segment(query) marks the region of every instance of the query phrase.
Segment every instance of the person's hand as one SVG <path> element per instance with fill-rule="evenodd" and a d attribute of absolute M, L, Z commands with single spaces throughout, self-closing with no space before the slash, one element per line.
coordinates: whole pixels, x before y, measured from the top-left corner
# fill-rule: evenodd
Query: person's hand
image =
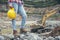
<path fill-rule="evenodd" d="M 9 8 L 13 8 L 12 3 L 9 3 Z"/>
<path fill-rule="evenodd" d="M 14 7 L 10 6 L 9 6 L 10 9 Z"/>

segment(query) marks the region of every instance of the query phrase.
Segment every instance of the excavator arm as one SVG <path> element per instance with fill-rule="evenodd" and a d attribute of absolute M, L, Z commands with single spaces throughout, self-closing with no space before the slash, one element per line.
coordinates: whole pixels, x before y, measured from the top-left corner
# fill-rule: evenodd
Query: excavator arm
<path fill-rule="evenodd" d="M 42 26 L 45 26 L 45 23 L 48 18 L 56 13 L 58 8 L 56 8 L 50 11 L 46 11 L 46 14 L 44 15 L 43 16 L 41 23 Z"/>

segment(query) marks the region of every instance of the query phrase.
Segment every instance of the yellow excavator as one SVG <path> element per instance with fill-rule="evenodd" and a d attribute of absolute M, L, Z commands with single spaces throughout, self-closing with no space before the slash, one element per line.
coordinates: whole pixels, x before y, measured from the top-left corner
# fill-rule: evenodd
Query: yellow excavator
<path fill-rule="evenodd" d="M 39 24 L 34 24 L 34 23 L 31 25 L 32 29 L 31 30 L 32 32 L 36 32 L 40 29 L 44 29 L 46 26 L 45 25 L 46 21 L 48 18 L 56 13 L 57 13 L 59 7 L 56 8 L 51 10 L 50 11 L 46 10 L 45 15 L 44 14 L 42 18 L 39 22 L 38 20 Z"/>

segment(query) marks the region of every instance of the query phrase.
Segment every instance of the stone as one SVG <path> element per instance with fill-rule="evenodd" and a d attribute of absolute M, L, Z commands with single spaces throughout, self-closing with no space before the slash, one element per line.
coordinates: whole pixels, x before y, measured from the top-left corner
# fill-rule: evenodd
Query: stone
<path fill-rule="evenodd" d="M 54 40 L 54 38 L 50 36 L 45 39 L 46 40 Z"/>
<path fill-rule="evenodd" d="M 60 40 L 60 36 L 56 36 L 55 39 L 56 40 Z"/>
<path fill-rule="evenodd" d="M 27 40 L 42 40 L 42 38 L 40 38 L 37 34 L 31 33 L 29 33 L 25 35 L 20 35 L 20 39 Z"/>
<path fill-rule="evenodd" d="M 2 36 L 0 36 L 0 40 L 4 40 L 4 37 Z"/>

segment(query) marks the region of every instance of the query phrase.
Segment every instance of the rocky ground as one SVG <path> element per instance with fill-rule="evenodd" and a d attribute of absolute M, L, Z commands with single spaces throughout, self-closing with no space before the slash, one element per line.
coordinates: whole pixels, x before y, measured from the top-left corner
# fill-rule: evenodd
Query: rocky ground
<path fill-rule="evenodd" d="M 41 35 L 39 34 L 40 35 L 33 33 L 29 33 L 25 35 L 23 34 L 21 34 L 20 37 L 16 38 L 13 38 L 11 35 L 10 37 L 4 36 L 0 36 L 0 40 L 23 40 L 21 39 L 26 40 L 60 40 L 60 36 L 54 36 L 56 37 L 48 36 Z M 12 38 L 11 39 L 11 37 L 12 37 Z"/>
<path fill-rule="evenodd" d="M 12 26 L 11 26 L 11 20 L 6 17 L 3 17 L 3 15 L 2 14 L 0 19 L 0 40 L 13 40 L 12 38 L 13 38 L 13 35 L 12 35 Z M 14 38 L 14 40 L 22 40 L 23 39 L 23 40 L 60 40 L 60 34 L 53 37 L 51 34 L 52 34 L 52 32 L 50 32 L 50 36 L 49 35 L 45 35 L 45 33 L 42 33 L 42 34 L 36 34 L 36 33 L 28 33 L 25 35 L 22 34 L 20 35 L 21 38 L 17 38 L 16 39 Z M 34 15 L 28 15 L 29 17 L 28 16 L 27 23 L 26 23 L 26 26 L 28 26 L 28 28 L 30 27 L 29 25 L 32 23 L 36 23 L 37 20 L 40 20 L 40 15 L 36 15 L 35 13 Z M 49 23 L 49 24 L 56 25 L 57 26 L 57 23 L 59 25 L 60 24 L 60 21 L 56 21 L 56 20 L 55 21 L 52 21 L 50 20 L 50 21 L 47 21 L 48 23 L 47 24 Z M 17 26 L 17 30 L 19 32 L 19 29 L 18 29 L 20 25 L 19 23 L 21 22 L 19 21 L 20 19 L 18 18 L 16 20 L 17 21 L 17 25 L 16 26 Z M 49 34 L 48 32 L 46 34 Z M 17 17 L 19 17 L 18 15 Z M 29 24 L 27 25 L 27 24 Z M 36 16 L 36 17 L 35 16 Z M 31 18 L 31 19 L 30 19 Z M 32 19 L 32 20 L 31 20 Z M 51 27 L 50 27 L 51 28 Z"/>

